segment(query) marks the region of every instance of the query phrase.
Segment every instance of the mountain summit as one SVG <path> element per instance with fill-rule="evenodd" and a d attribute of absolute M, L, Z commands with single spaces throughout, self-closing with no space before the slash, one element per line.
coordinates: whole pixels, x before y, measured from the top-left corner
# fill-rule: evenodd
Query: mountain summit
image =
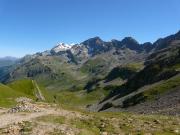
<path fill-rule="evenodd" d="M 71 49 L 72 45 L 71 45 L 64 43 L 58 43 L 55 47 L 51 49 L 52 52 L 57 53 L 63 51 L 65 51 Z"/>

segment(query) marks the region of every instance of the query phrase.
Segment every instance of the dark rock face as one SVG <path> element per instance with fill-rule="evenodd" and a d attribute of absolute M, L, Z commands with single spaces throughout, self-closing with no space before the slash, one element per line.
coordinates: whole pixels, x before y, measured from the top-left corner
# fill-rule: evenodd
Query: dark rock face
<path fill-rule="evenodd" d="M 111 43 L 114 47 L 119 48 L 121 47 L 121 41 L 114 39 L 110 41 L 112 42 Z"/>
<path fill-rule="evenodd" d="M 149 43 L 144 43 L 142 46 L 144 52 L 150 52 L 145 62 L 145 66 L 142 70 L 137 73 L 132 77 L 128 79 L 128 81 L 123 84 L 113 88 L 108 96 L 98 104 L 94 106 L 98 111 L 129 111 L 141 113 L 159 113 L 164 114 L 179 115 L 179 104 L 180 98 L 173 93 L 179 93 L 179 78 L 180 72 L 179 68 L 180 60 L 180 31 L 178 33 L 159 40 L 153 44 Z M 116 41 L 112 41 L 117 45 L 120 45 L 120 42 Z M 107 104 L 111 104 L 111 106 L 107 106 Z M 171 99 L 166 98 L 171 96 Z M 174 96 L 174 100 L 172 100 L 173 98 Z M 135 48 L 130 48 L 133 49 Z M 92 107 L 94 110 L 93 106 Z"/>
<path fill-rule="evenodd" d="M 93 37 L 95 38 L 91 38 L 81 43 L 82 44 L 89 47 L 93 48 L 97 46 L 103 46 L 104 45 L 104 41 L 98 37 Z"/>
<path fill-rule="evenodd" d="M 149 42 L 145 42 L 147 43 L 142 44 L 143 50 L 145 50 L 145 52 L 150 52 L 154 47 L 155 46 L 151 43 Z"/>
<path fill-rule="evenodd" d="M 113 68 L 109 74 L 105 77 L 106 81 L 107 82 L 111 81 L 117 78 L 122 78 L 124 80 L 128 79 L 133 76 L 136 72 L 135 70 L 134 72 L 134 70 L 127 67 L 116 67 L 114 68 Z"/>
<path fill-rule="evenodd" d="M 108 48 L 104 41 L 102 40 L 98 37 L 94 37 L 94 38 L 89 39 L 81 43 L 83 45 L 88 49 L 88 54 L 90 54 L 92 56 L 99 54 L 107 50 Z"/>
<path fill-rule="evenodd" d="M 140 45 L 136 40 L 131 37 L 128 37 L 124 38 L 121 42 L 121 46 L 127 48 L 131 49 L 132 50 L 139 51 L 143 50 L 142 49 Z"/>
<path fill-rule="evenodd" d="M 173 35 L 171 35 L 167 37 L 158 39 L 154 44 L 155 48 L 156 51 L 166 48 L 170 45 L 173 45 L 171 44 L 173 41 L 180 40 L 180 30 L 179 32 Z"/>
<path fill-rule="evenodd" d="M 27 77 L 34 77 L 40 74 L 44 74 L 43 73 L 47 74 L 51 73 L 51 69 L 50 68 L 46 66 L 47 67 L 39 67 L 35 69 L 31 69 L 27 71 Z"/>
<path fill-rule="evenodd" d="M 81 45 L 85 47 L 86 49 L 87 47 L 88 53 L 89 55 L 93 56 L 106 52 L 113 50 L 111 49 L 121 50 L 128 49 L 133 51 L 137 51 L 135 52 L 140 53 L 144 51 L 145 53 L 149 53 L 154 47 L 154 46 L 152 43 L 148 42 L 143 44 L 139 44 L 135 39 L 131 37 L 127 37 L 125 38 L 121 41 L 114 39 L 109 42 L 106 42 L 99 38 L 99 37 L 96 37 L 89 39 L 81 43 Z"/>
<path fill-rule="evenodd" d="M 121 86 L 116 90 L 112 91 L 112 92 L 110 95 L 110 97 L 115 95 L 120 94 L 121 96 L 122 97 L 146 85 L 155 83 L 156 82 L 163 80 L 166 80 L 174 76 L 180 72 L 172 68 L 174 66 L 179 64 L 180 62 L 179 51 L 180 47 L 178 44 L 176 47 L 174 46 L 169 49 L 162 50 L 152 54 L 148 57 L 147 62 L 145 62 L 146 67 L 135 75 L 135 76 L 129 79 L 128 82 Z"/>

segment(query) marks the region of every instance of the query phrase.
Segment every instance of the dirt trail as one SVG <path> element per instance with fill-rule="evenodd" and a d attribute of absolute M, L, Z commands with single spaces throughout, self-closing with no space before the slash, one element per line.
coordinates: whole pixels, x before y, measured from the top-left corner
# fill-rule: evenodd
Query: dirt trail
<path fill-rule="evenodd" d="M 14 123 L 16 123 L 24 121 L 30 121 L 31 119 L 46 115 L 52 114 L 56 113 L 52 110 L 43 110 L 45 111 L 34 113 L 15 113 L 9 114 L 11 113 L 5 113 L 0 115 L 0 128 L 2 128 Z"/>
<path fill-rule="evenodd" d="M 147 116 L 123 114 L 115 116 L 107 113 L 101 115 L 96 116 L 96 114 L 89 114 L 76 111 L 72 111 L 64 109 L 54 104 L 40 103 L 39 102 L 34 104 L 42 111 L 38 112 L 27 112 L 7 113 L 9 109 L 0 108 L 0 134 L 5 135 L 19 135 L 22 133 L 27 133 L 33 135 L 48 135 L 52 133 L 54 134 L 73 135 L 83 134 L 94 135 L 94 134 L 101 135 L 116 135 L 135 132 L 138 134 L 140 130 L 141 131 L 154 134 L 156 133 L 163 133 L 166 129 L 170 130 L 166 133 L 179 134 L 180 130 L 179 128 L 180 122 L 179 117 L 172 118 L 155 116 Z M 129 131 L 127 133 L 127 127 Z M 63 116 L 62 118 L 58 116 Z M 137 128 L 139 130 L 136 132 Z M 36 118 L 41 117 L 38 119 Z M 47 120 L 46 118 L 47 115 Z M 51 120 L 52 117 L 52 122 Z M 27 121 L 27 126 L 26 124 Z"/>
<path fill-rule="evenodd" d="M 0 128 L 3 128 L 11 124 L 12 124 L 25 121 L 30 121 L 38 117 L 42 116 L 51 115 L 55 115 L 68 117 L 73 118 L 81 118 L 85 116 L 83 116 L 79 113 L 78 112 L 70 111 L 62 109 L 63 108 L 56 110 L 58 109 L 48 107 L 46 108 L 43 104 L 43 108 L 40 104 L 39 107 L 41 108 L 41 112 L 35 112 L 27 113 L 23 112 L 21 113 L 5 113 L 9 110 L 0 109 L 0 112 L 4 112 L 0 114 Z"/>
<path fill-rule="evenodd" d="M 35 86 L 36 90 L 37 90 L 35 94 L 37 98 L 43 101 L 45 101 L 45 99 L 42 93 L 41 92 L 41 91 L 37 83 L 33 80 L 32 79 L 32 84 Z"/>

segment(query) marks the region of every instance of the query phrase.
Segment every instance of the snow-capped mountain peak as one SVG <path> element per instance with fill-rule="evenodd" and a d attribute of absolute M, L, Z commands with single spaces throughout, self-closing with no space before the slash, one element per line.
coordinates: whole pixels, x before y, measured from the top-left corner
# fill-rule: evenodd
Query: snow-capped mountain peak
<path fill-rule="evenodd" d="M 57 53 L 61 51 L 65 51 L 71 49 L 72 45 L 70 44 L 71 45 L 64 43 L 58 43 L 52 50 Z"/>

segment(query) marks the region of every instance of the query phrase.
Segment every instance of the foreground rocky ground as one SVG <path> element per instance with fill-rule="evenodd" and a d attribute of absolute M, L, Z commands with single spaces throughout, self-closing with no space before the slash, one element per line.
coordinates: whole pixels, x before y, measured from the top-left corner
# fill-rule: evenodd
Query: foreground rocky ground
<path fill-rule="evenodd" d="M 162 134 L 176 134 L 180 134 L 180 117 L 163 116 L 151 115 L 139 115 L 124 113 L 92 113 L 80 111 L 77 111 L 53 104 L 41 103 L 35 103 L 26 99 L 20 99 L 18 104 L 14 107 L 9 109 L 0 108 L 0 134 L 3 135 L 124 135 L 128 134 L 130 135 L 143 134 L 148 135 L 157 134 L 161 135 Z"/>

